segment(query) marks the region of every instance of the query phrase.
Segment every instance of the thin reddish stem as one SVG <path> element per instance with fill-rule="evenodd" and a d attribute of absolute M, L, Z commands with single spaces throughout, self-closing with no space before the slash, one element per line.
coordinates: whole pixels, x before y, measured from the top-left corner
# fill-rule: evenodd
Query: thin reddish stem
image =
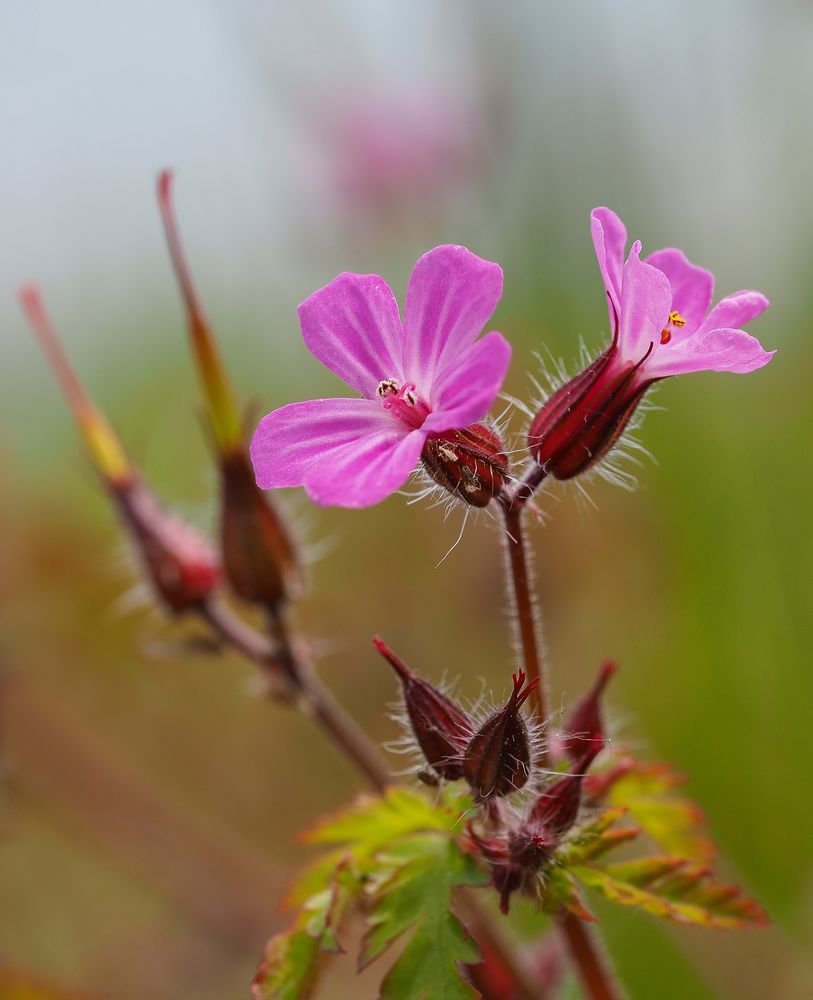
<path fill-rule="evenodd" d="M 623 995 L 594 935 L 586 924 L 576 916 L 568 913 L 559 919 L 559 926 L 586 995 L 591 1000 L 622 1000 Z"/>
<path fill-rule="evenodd" d="M 504 507 L 505 528 L 509 570 L 516 622 L 522 652 L 523 666 L 528 675 L 531 689 L 529 699 L 533 714 L 540 723 L 544 723 L 547 717 L 547 695 L 538 620 L 531 590 L 531 574 L 521 521 L 523 505 Z"/>

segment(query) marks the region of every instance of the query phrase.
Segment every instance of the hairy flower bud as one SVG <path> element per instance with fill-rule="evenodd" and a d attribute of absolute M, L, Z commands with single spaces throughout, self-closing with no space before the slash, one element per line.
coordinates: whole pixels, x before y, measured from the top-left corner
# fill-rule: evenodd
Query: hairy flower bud
<path fill-rule="evenodd" d="M 528 443 L 531 453 L 547 474 L 561 480 L 566 480 L 585 472 L 605 455 L 616 442 L 629 421 L 649 383 L 638 379 L 638 364 L 617 364 L 615 348 L 611 346 L 583 371 L 557 390 L 539 411 L 529 428 Z"/>
<path fill-rule="evenodd" d="M 500 896 L 500 910 L 506 915 L 509 911 L 510 896 L 516 891 L 524 889 L 532 884 L 537 873 L 549 854 L 542 837 L 528 828 L 522 828 L 499 837 L 485 838 L 478 836 L 470 824 L 467 831 L 478 852 L 490 869 L 492 881 Z"/>
<path fill-rule="evenodd" d="M 478 802 L 483 802 L 495 796 L 504 796 L 526 785 L 531 769 L 530 749 L 526 724 L 520 713 L 520 708 L 539 682 L 536 678 L 526 687 L 526 674 L 520 669 L 513 677 L 513 690 L 505 706 L 490 716 L 473 737 L 466 750 L 463 762 L 463 774 L 470 785 Z"/>
<path fill-rule="evenodd" d="M 600 669 L 598 677 L 590 691 L 577 705 L 568 718 L 563 731 L 554 741 L 557 752 L 568 756 L 573 761 L 579 761 L 587 751 L 595 747 L 597 753 L 605 744 L 605 734 L 601 714 L 601 699 L 606 685 L 617 669 L 617 664 L 613 661 L 606 661 Z"/>
<path fill-rule="evenodd" d="M 582 784 L 586 771 L 602 747 L 593 745 L 574 766 L 574 770 L 555 781 L 538 799 L 529 812 L 526 822 L 528 828 L 539 833 L 547 843 L 554 843 L 567 833 L 576 821 L 581 804 Z"/>
<path fill-rule="evenodd" d="M 468 714 L 445 695 L 419 676 L 413 673 L 380 638 L 374 637 L 373 642 L 379 652 L 391 665 L 401 681 L 406 709 L 414 735 L 429 765 L 437 775 L 447 780 L 457 780 L 463 777 L 462 757 L 474 732 L 474 727 Z"/>
<path fill-rule="evenodd" d="M 485 507 L 503 487 L 508 478 L 509 465 L 502 441 L 496 431 L 482 423 L 475 423 L 462 430 L 452 430 L 431 436 L 426 441 L 422 454 L 423 468 L 436 483 L 468 504 L 480 508 Z"/>

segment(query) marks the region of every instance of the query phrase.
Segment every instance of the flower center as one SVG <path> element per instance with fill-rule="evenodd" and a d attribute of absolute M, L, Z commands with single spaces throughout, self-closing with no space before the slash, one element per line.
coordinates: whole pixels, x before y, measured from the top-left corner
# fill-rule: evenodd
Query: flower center
<path fill-rule="evenodd" d="M 416 429 L 421 426 L 430 412 L 428 404 L 417 395 L 415 384 L 410 382 L 399 387 L 398 381 L 392 377 L 380 382 L 377 389 L 383 408 L 391 411 L 394 416 L 406 424 L 412 429 Z"/>
<path fill-rule="evenodd" d="M 660 343 L 665 344 L 669 343 L 672 338 L 672 332 L 669 328 L 670 326 L 678 329 L 685 326 L 686 320 L 676 311 L 672 311 L 669 315 L 667 324 L 661 332 Z"/>

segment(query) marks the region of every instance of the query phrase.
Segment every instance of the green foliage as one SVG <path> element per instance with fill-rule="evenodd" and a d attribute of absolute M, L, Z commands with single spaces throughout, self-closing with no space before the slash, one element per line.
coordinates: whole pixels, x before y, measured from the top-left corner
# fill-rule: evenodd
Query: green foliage
<path fill-rule="evenodd" d="M 456 962 L 478 962 L 480 956 L 479 949 L 451 910 L 451 892 L 455 886 L 483 884 L 487 879 L 471 858 L 461 853 L 452 841 L 435 834 L 416 839 L 415 846 L 420 846 L 414 857 L 395 867 L 390 875 L 375 884 L 373 890 L 374 902 L 363 944 L 360 965 L 364 967 L 383 953 L 397 938 L 410 929 L 414 931 L 403 952 L 382 983 L 380 996 L 385 1000 L 420 1000 L 426 996 L 446 1000 L 465 1000 L 478 995 L 459 977 Z M 395 859 L 388 857 L 383 863 L 392 863 Z"/>
<path fill-rule="evenodd" d="M 542 890 L 543 905 L 552 910 L 558 904 L 587 920 L 576 887 L 577 882 L 600 893 L 613 902 L 642 909 L 654 916 L 676 922 L 725 929 L 749 926 L 764 926 L 768 921 L 762 908 L 735 886 L 716 882 L 708 866 L 692 858 L 667 855 L 651 855 L 613 863 L 603 863 L 603 856 L 619 844 L 633 841 L 642 831 L 641 827 L 621 825 L 633 810 L 616 806 L 607 810 L 579 831 L 574 838 L 556 852 L 555 861 L 561 868 L 553 869 Z M 679 843 L 701 845 L 705 839 L 696 829 L 689 833 L 680 825 L 676 831 L 663 822 L 657 830 L 668 841 L 673 838 Z M 657 814 L 657 798 L 653 793 L 648 807 L 651 815 Z M 660 786 L 662 791 L 669 791 L 674 785 L 664 780 Z M 679 811 L 673 814 L 682 822 L 685 812 Z M 704 853 L 713 847 L 709 841 Z M 640 810 L 634 818 L 642 819 Z"/>
<path fill-rule="evenodd" d="M 632 818 L 662 850 L 680 857 L 703 863 L 712 862 L 717 852 L 714 844 L 704 829 L 705 818 L 699 806 L 688 798 L 674 794 L 674 790 L 684 783 L 684 777 L 665 763 L 645 764 L 636 762 L 625 774 L 612 784 L 608 791 L 607 800 L 609 804 L 627 808 Z"/>
<path fill-rule="evenodd" d="M 452 892 L 456 886 L 484 884 L 488 877 L 455 843 L 462 817 L 472 805 L 470 797 L 448 789 L 435 803 L 418 791 L 394 787 L 381 796 L 361 796 L 350 806 L 326 818 L 305 836 L 308 842 L 333 848 L 305 870 L 288 892 L 288 903 L 300 907 L 292 929 L 271 939 L 254 983 L 254 1000 L 298 1000 L 310 996 L 325 958 L 342 950 L 337 937 L 342 919 L 352 905 L 365 902 L 366 928 L 359 964 L 362 968 L 382 955 L 397 939 L 411 931 L 410 940 L 383 981 L 381 997 L 408 1000 L 431 996 L 455 1000 L 477 996 L 460 977 L 457 963 L 478 961 L 480 952 L 450 908 Z"/>

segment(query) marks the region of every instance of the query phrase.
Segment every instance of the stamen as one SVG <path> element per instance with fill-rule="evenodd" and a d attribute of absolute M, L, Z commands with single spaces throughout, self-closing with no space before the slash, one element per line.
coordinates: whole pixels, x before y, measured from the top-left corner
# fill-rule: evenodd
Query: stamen
<path fill-rule="evenodd" d="M 676 311 L 672 311 L 669 315 L 669 323 L 678 328 L 684 327 L 687 321 Z"/>
<path fill-rule="evenodd" d="M 393 395 L 397 395 L 399 389 L 397 380 L 393 378 L 389 378 L 380 382 L 377 388 L 377 394 L 382 398 Z"/>
<path fill-rule="evenodd" d="M 660 344 L 668 344 L 672 337 L 672 333 L 668 328 L 664 328 L 661 332 L 660 339 Z"/>

